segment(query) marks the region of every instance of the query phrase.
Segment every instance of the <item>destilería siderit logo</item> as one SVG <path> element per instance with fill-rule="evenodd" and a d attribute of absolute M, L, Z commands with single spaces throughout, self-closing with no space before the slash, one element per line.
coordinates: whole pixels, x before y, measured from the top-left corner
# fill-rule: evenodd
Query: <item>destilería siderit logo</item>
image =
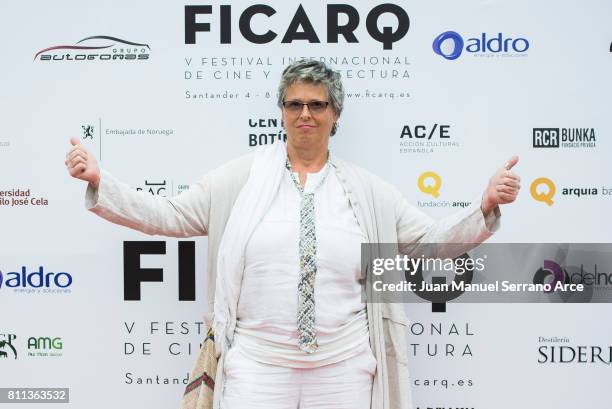
<path fill-rule="evenodd" d="M 149 59 L 150 55 L 150 46 L 147 44 L 134 42 L 121 39 L 116 37 L 103 35 L 85 37 L 72 45 L 58 45 L 47 47 L 38 51 L 34 56 L 34 61 L 68 62 L 73 63 L 81 61 L 144 61 Z"/>
<path fill-rule="evenodd" d="M 569 337 L 561 337 L 557 336 L 549 337 L 545 337 L 539 336 L 538 343 L 543 344 L 538 347 L 538 364 L 584 364 L 582 365 L 597 364 L 612 365 L 612 345 L 589 345 L 586 343 L 576 343 L 572 344 Z"/>
<path fill-rule="evenodd" d="M 501 57 L 525 57 L 530 45 L 529 41 L 525 38 L 519 37 L 515 38 L 507 36 L 500 32 L 494 36 L 483 32 L 479 37 L 471 37 L 466 40 L 458 33 L 454 31 L 446 31 L 437 36 L 434 40 L 432 46 L 435 53 L 448 60 L 455 60 L 459 58 L 464 51 L 476 57 L 490 58 Z"/>
<path fill-rule="evenodd" d="M 596 148 L 596 136 L 594 128 L 533 128 L 533 148 Z"/>
<path fill-rule="evenodd" d="M 13 343 L 16 338 L 15 334 L 4 333 L 0 333 L 0 359 L 5 358 L 14 357 L 12 358 L 17 359 L 17 351 Z"/>
<path fill-rule="evenodd" d="M 232 5 L 220 5 L 218 9 L 218 16 L 214 23 L 206 22 L 195 22 L 203 19 L 203 15 L 213 15 L 213 5 L 186 5 L 184 10 L 185 44 L 196 44 L 196 34 L 200 32 L 204 33 L 211 32 L 211 26 L 218 27 L 219 32 L 218 36 L 220 44 L 231 44 L 233 40 L 234 24 L 233 15 L 239 15 L 237 27 L 243 39 L 253 44 L 266 44 L 272 42 L 278 37 L 278 33 L 272 30 L 270 26 L 285 30 L 280 44 L 288 44 L 298 41 L 306 41 L 310 43 L 321 43 L 320 35 L 314 27 L 303 5 L 298 6 L 287 26 L 278 27 L 278 23 L 287 21 L 272 17 L 278 12 L 272 6 L 264 4 L 254 4 L 239 12 L 232 10 Z M 366 30 L 370 37 L 376 41 L 382 43 L 384 50 L 392 50 L 394 43 L 399 41 L 407 34 L 410 24 L 410 20 L 406 11 L 400 5 L 389 3 L 374 6 L 367 14 L 365 21 Z M 326 8 L 326 21 L 319 24 L 327 28 L 325 40 L 327 44 L 337 44 L 341 35 L 346 43 L 360 43 L 354 31 L 358 28 L 360 21 L 360 11 L 350 4 L 328 4 Z M 398 22 L 393 26 L 381 24 L 389 18 L 393 18 Z M 253 20 L 264 23 L 253 29 Z M 292 4 L 288 2 L 283 6 Z"/>
<path fill-rule="evenodd" d="M 22 266 L 20 271 L 10 271 L 3 273 L 0 269 L 0 291 L 4 288 L 11 289 L 15 292 L 22 293 L 53 293 L 57 294 L 66 293 L 70 293 L 73 282 L 72 275 L 66 272 L 60 272 L 56 273 L 51 271 L 46 271 L 43 266 L 39 266 L 38 271 L 28 271 L 27 266 Z"/>

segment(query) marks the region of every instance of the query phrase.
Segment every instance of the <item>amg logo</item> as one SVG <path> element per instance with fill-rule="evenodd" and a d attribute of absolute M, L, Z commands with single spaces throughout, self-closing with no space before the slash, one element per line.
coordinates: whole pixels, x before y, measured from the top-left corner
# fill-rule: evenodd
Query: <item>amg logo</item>
<path fill-rule="evenodd" d="M 560 136 L 559 128 L 533 128 L 533 148 L 559 148 Z"/>

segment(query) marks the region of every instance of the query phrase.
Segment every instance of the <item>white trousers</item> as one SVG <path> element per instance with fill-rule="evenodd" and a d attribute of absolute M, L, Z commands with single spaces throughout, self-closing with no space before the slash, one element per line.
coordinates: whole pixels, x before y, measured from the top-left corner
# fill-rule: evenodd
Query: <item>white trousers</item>
<path fill-rule="evenodd" d="M 316 368 L 298 369 L 260 363 L 249 358 L 242 353 L 239 346 L 235 345 L 227 353 L 225 364 L 225 382 L 221 405 L 221 409 L 370 409 L 372 382 L 376 367 L 376 361 L 370 349 L 366 349 L 355 357 L 333 364 Z"/>

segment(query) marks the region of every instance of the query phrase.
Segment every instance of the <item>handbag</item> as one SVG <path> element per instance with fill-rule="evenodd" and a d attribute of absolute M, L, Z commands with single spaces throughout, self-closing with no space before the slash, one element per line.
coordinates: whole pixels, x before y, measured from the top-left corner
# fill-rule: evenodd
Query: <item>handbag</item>
<path fill-rule="evenodd" d="M 205 339 L 200 349 L 197 360 L 191 374 L 181 401 L 180 409 L 212 409 L 217 363 L 217 358 L 215 353 L 214 338 L 214 332 L 212 328 L 209 328 Z"/>

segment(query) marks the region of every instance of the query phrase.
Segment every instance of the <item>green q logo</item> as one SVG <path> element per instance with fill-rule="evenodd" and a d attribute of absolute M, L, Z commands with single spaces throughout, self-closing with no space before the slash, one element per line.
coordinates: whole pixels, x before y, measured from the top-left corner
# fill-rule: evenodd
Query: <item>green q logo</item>
<path fill-rule="evenodd" d="M 438 198 L 440 194 L 439 191 L 441 187 L 442 183 L 440 176 L 436 173 L 432 171 L 426 171 L 419 176 L 418 181 L 418 187 L 420 191 L 426 194 L 433 196 L 434 198 Z M 430 182 L 433 181 L 433 184 Z"/>

